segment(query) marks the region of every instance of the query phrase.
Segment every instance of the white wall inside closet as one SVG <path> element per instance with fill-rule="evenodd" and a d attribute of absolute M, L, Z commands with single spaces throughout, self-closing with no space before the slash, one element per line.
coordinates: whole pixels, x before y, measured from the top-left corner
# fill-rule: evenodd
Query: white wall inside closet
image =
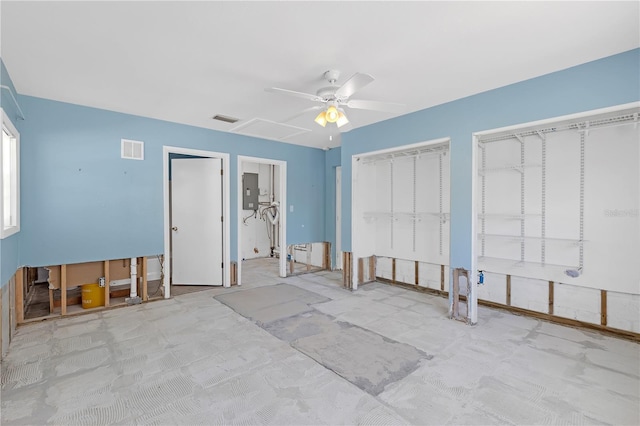
<path fill-rule="evenodd" d="M 484 285 L 478 290 L 481 299 L 505 303 L 527 309 L 636 332 L 640 331 L 640 276 L 635 272 L 640 253 L 640 133 L 638 118 L 640 106 L 633 104 L 478 134 L 477 173 L 477 241 L 478 269 L 488 271 Z M 510 282 L 508 297 L 504 291 L 504 280 L 508 275 Z"/>
<path fill-rule="evenodd" d="M 373 255 L 410 261 L 418 261 L 438 265 L 449 265 L 449 209 L 450 201 L 449 139 L 428 142 L 360 155 L 353 158 L 353 195 L 352 204 L 354 257 L 359 258 Z M 378 276 L 384 276 L 384 262 L 378 262 Z"/>

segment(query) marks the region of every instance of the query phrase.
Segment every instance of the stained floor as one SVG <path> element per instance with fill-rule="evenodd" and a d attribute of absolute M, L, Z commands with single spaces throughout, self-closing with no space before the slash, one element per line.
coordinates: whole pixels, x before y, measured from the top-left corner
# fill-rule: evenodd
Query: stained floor
<path fill-rule="evenodd" d="M 480 307 L 477 327 L 446 319 L 447 300 L 382 284 L 370 284 L 353 293 L 340 287 L 341 275 L 330 271 L 284 278 L 276 277 L 277 265 L 266 259 L 243 262 L 243 286 L 226 289 L 217 288 L 134 306 L 20 326 L 2 365 L 1 424 L 54 424 L 237 424 L 312 425 L 331 424 L 640 424 L 640 346 L 629 341 Z M 373 355 L 383 343 L 401 346 L 411 367 L 403 373 L 393 372 L 396 359 Z M 239 300 L 243 291 L 256 303 L 240 313 L 217 299 Z M 358 378 L 377 377 L 384 379 L 367 388 Z M 372 358 L 357 351 L 366 346 Z"/>

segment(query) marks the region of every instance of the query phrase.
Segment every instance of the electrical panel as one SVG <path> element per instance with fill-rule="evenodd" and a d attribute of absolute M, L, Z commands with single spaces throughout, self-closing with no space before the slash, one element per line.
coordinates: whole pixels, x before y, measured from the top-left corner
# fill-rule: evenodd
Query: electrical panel
<path fill-rule="evenodd" d="M 243 210 L 258 210 L 258 198 L 259 194 L 258 181 L 258 173 L 244 173 L 242 178 L 243 184 L 243 195 L 242 193 L 243 201 Z"/>

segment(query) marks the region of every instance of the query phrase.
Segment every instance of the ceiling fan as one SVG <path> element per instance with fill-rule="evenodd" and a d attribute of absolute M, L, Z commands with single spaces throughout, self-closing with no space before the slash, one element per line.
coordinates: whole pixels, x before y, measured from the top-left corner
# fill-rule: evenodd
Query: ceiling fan
<path fill-rule="evenodd" d="M 273 87 L 264 89 L 269 92 L 278 93 L 301 98 L 324 104 L 311 107 L 304 110 L 285 120 L 289 121 L 311 111 L 321 110 L 314 121 L 323 127 L 328 123 L 336 123 L 337 127 L 341 127 L 349 122 L 343 108 L 363 109 L 390 112 L 402 112 L 405 106 L 400 104 L 366 100 L 349 99 L 354 93 L 371 83 L 374 79 L 371 75 L 363 73 L 356 73 L 339 87 L 336 83 L 341 73 L 336 70 L 329 70 L 324 73 L 323 77 L 329 82 L 329 86 L 321 88 L 314 94 Z"/>

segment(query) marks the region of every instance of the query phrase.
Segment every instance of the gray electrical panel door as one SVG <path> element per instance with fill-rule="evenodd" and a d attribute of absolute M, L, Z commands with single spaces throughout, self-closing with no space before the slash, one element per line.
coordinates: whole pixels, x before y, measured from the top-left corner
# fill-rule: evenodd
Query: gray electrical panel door
<path fill-rule="evenodd" d="M 258 173 L 243 173 L 243 210 L 258 210 L 258 197 L 259 193 L 258 184 Z"/>

